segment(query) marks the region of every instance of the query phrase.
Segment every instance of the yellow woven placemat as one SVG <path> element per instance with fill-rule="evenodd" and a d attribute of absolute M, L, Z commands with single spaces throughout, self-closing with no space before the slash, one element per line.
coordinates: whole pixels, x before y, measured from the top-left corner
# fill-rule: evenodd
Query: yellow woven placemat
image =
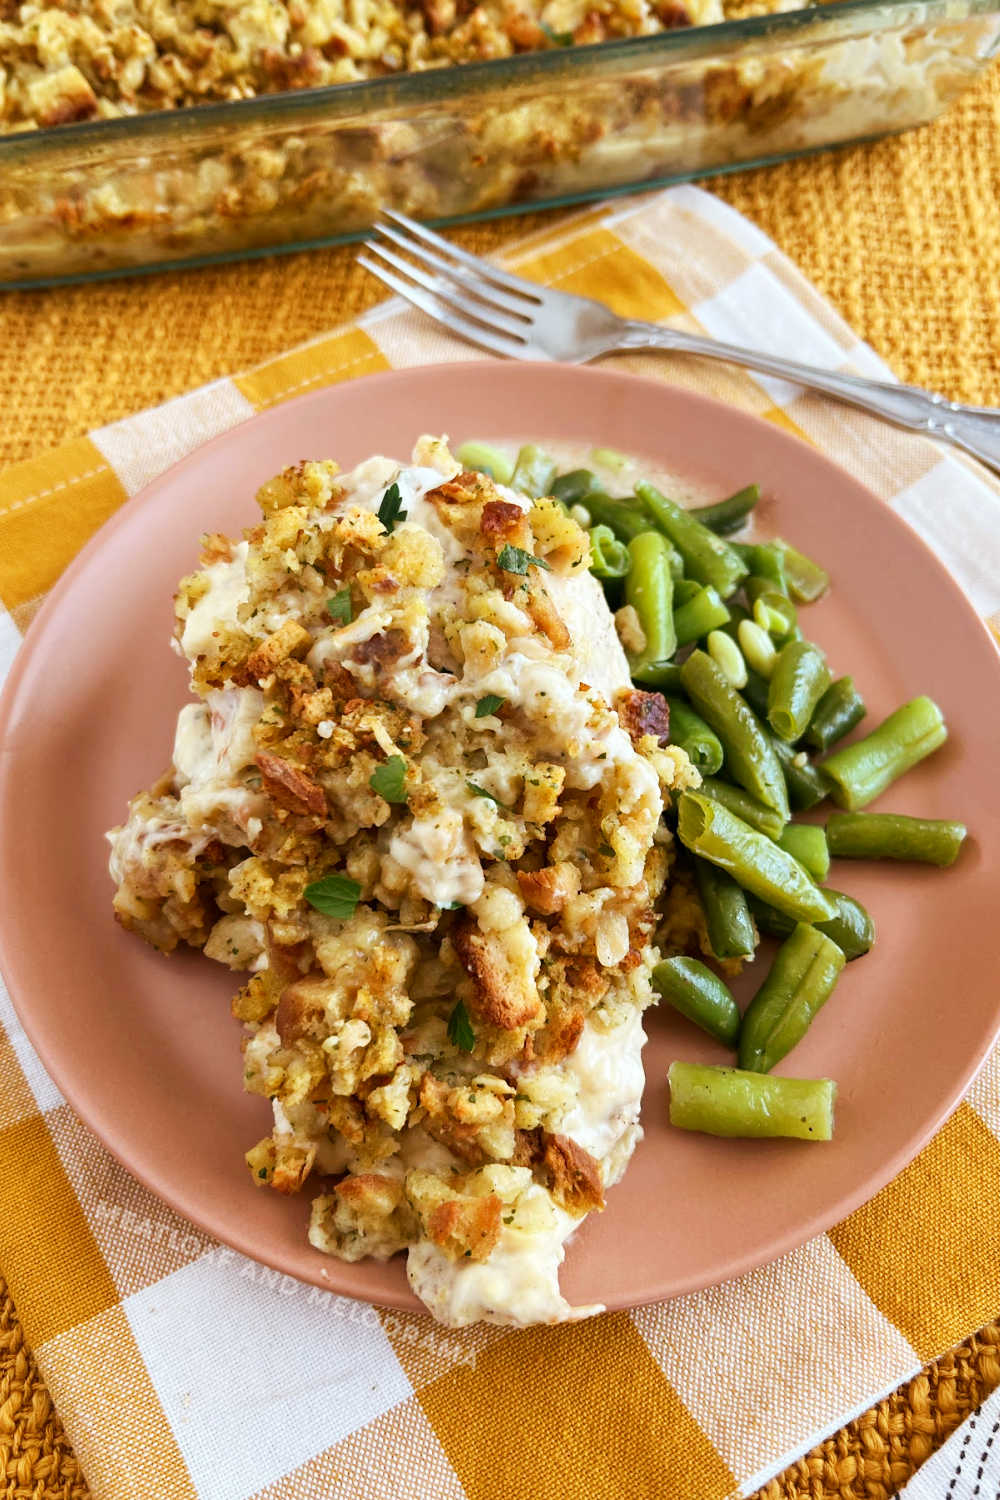
<path fill-rule="evenodd" d="M 898 139 L 707 184 L 763 227 L 904 378 L 964 399 L 1000 405 L 1000 134 L 1000 71 L 995 66 L 943 121 Z M 211 270 L 86 287 L 7 295 L 0 300 L 0 463 L 14 461 L 212 378 L 258 362 L 359 312 L 380 297 L 379 288 L 356 268 L 350 248 Z M 983 1331 L 815 1450 L 761 1492 L 760 1500 L 881 1500 L 890 1495 L 1000 1380 L 1000 1324 Z M 23 1338 L 15 1309 L 0 1278 L 0 1472 L 6 1500 L 86 1500 L 88 1492 Z M 550 220 L 536 215 L 462 231 L 463 242 L 482 251 Z"/>

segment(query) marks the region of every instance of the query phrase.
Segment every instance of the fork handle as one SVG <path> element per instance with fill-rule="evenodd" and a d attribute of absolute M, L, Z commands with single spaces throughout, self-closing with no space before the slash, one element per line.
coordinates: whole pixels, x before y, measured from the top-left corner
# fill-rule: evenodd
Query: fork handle
<path fill-rule="evenodd" d="M 628 320 L 626 324 L 624 347 L 665 349 L 719 359 L 814 389 L 908 429 L 955 445 L 1000 472 L 1000 410 L 962 405 L 917 387 L 876 381 L 850 374 L 826 370 L 654 324 Z"/>

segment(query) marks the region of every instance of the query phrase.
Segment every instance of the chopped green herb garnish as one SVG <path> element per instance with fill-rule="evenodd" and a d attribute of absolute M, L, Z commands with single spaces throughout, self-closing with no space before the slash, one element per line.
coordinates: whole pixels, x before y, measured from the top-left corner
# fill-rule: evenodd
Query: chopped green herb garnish
<path fill-rule="evenodd" d="M 492 802 L 498 807 L 505 810 L 504 806 L 495 795 L 472 781 L 466 780 L 467 789 L 475 796 Z"/>
<path fill-rule="evenodd" d="M 477 719 L 492 715 L 504 704 L 506 698 L 493 694 L 488 694 L 478 700 L 475 711 L 475 718 Z"/>
<path fill-rule="evenodd" d="M 407 793 L 405 787 L 405 779 L 407 764 L 401 755 L 393 755 L 382 764 L 378 765 L 371 775 L 369 784 L 372 789 L 387 802 L 395 804 L 407 802 Z"/>
<path fill-rule="evenodd" d="M 351 623 L 353 618 L 350 586 L 344 588 L 326 602 L 327 611 L 331 616 L 345 624 Z"/>
<path fill-rule="evenodd" d="M 389 487 L 384 494 L 377 513 L 379 521 L 383 524 L 387 532 L 392 532 L 396 521 L 406 520 L 407 512 L 401 508 L 402 500 L 398 485 L 395 481 Z"/>
<path fill-rule="evenodd" d="M 542 20 L 539 24 L 540 28 L 553 46 L 566 47 L 573 45 L 574 36 L 572 31 L 556 31 Z"/>
<path fill-rule="evenodd" d="M 438 904 L 438 909 L 443 910 L 456 910 L 463 909 L 464 903 L 457 901 Z"/>
<path fill-rule="evenodd" d="M 529 566 L 534 565 L 546 571 L 552 571 L 551 566 L 543 560 L 538 558 L 521 548 L 508 544 L 504 545 L 497 557 L 497 564 L 503 570 L 519 575 L 526 575 Z"/>
<path fill-rule="evenodd" d="M 598 847 L 598 852 L 602 855 L 609 858 L 614 857 L 615 851 L 608 843 L 601 843 Z"/>
<path fill-rule="evenodd" d="M 460 1050 L 464 1052 L 469 1052 L 473 1049 L 475 1042 L 475 1034 L 464 1002 L 459 1000 L 450 1014 L 447 1025 L 447 1032 L 450 1042 Z"/>
<path fill-rule="evenodd" d="M 361 894 L 361 887 L 358 882 L 342 875 L 329 875 L 306 886 L 304 893 L 305 898 L 310 905 L 323 914 L 341 920 L 346 920 L 353 916 Z"/>
<path fill-rule="evenodd" d="M 266 1179 L 268 1175 L 267 1168 L 262 1168 L 258 1170 L 258 1174 L 257 1174 L 260 1179 Z"/>

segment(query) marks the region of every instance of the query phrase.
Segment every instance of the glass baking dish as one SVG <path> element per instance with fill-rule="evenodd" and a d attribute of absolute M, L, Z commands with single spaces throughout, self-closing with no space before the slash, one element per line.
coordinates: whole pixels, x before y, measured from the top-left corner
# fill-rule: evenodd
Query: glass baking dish
<path fill-rule="evenodd" d="M 0 286 L 26 286 L 308 247 L 358 236 L 382 205 L 437 223 L 493 215 L 518 207 L 554 205 L 771 161 L 920 124 L 937 116 L 983 67 L 1000 45 L 1000 0 L 845 0 L 836 4 L 632 38 L 256 98 L 0 136 Z"/>

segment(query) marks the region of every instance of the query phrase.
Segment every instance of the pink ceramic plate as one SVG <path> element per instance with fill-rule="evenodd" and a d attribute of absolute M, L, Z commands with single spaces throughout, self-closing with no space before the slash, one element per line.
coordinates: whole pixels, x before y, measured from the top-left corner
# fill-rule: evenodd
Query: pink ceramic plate
<path fill-rule="evenodd" d="M 837 670 L 853 672 L 876 720 L 906 698 L 928 692 L 942 705 L 952 732 L 947 747 L 886 795 L 880 807 L 965 820 L 973 833 L 954 869 L 842 865 L 830 881 L 855 893 L 875 914 L 880 936 L 873 954 L 847 968 L 836 994 L 782 1071 L 839 1080 L 836 1139 L 831 1145 L 731 1142 L 670 1130 L 665 1073 L 672 1058 L 726 1060 L 714 1044 L 666 1009 L 649 1015 L 643 1142 L 604 1214 L 586 1221 L 569 1250 L 562 1283 L 568 1299 L 618 1308 L 675 1295 L 732 1277 L 797 1245 L 869 1197 L 909 1161 L 960 1098 L 1000 1025 L 994 937 L 1000 814 L 994 758 L 1000 739 L 1000 659 L 984 627 L 939 562 L 892 512 L 835 466 L 772 426 L 688 392 L 626 376 L 564 367 L 472 363 L 380 375 L 317 392 L 261 415 L 196 452 L 124 507 L 71 567 L 32 627 L 3 699 L 0 799 L 3 966 L 26 1030 L 67 1099 L 128 1169 L 185 1216 L 251 1257 L 323 1287 L 398 1307 L 414 1307 L 402 1263 L 349 1265 L 321 1256 L 306 1243 L 308 1201 L 254 1190 L 242 1153 L 269 1129 L 267 1104 L 242 1092 L 238 1026 L 228 1012 L 234 978 L 194 954 L 162 958 L 112 922 L 104 831 L 122 818 L 127 798 L 164 768 L 185 689 L 183 666 L 169 649 L 172 589 L 195 562 L 198 534 L 209 529 L 235 532 L 255 519 L 254 488 L 300 457 L 336 457 L 345 467 L 378 450 L 404 457 L 421 431 L 600 443 L 647 456 L 724 494 L 756 479 L 762 487 L 761 530 L 785 533 L 830 568 L 835 588 L 806 618 Z"/>

